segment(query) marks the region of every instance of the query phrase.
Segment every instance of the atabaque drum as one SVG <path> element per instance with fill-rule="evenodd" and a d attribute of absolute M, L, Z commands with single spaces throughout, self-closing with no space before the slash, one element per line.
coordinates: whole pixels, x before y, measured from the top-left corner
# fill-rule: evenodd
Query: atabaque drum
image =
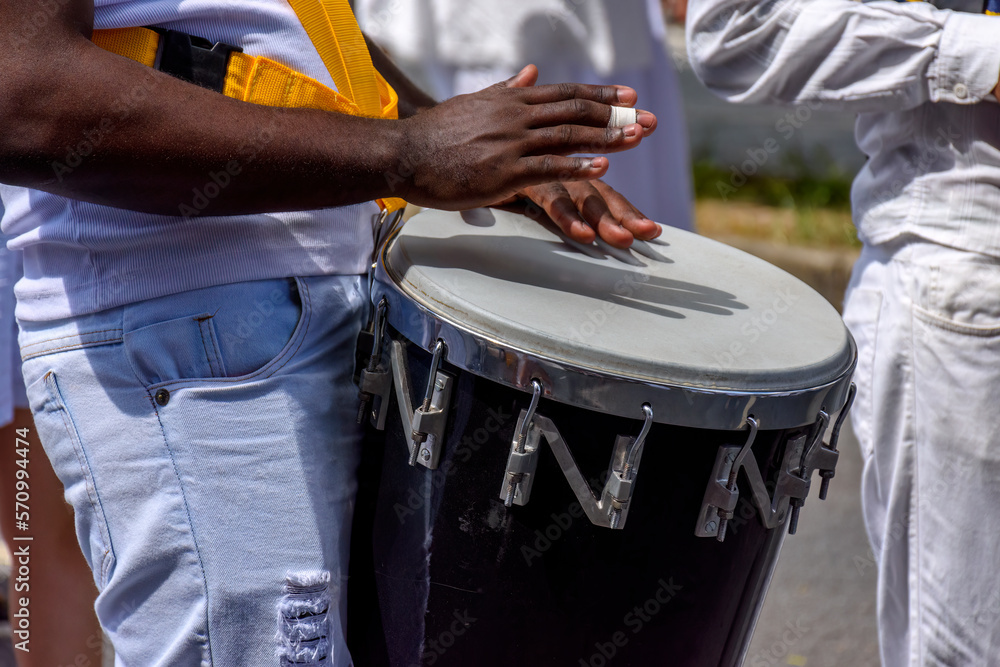
<path fill-rule="evenodd" d="M 837 463 L 836 437 L 851 398 L 856 347 L 835 309 L 805 284 L 760 259 L 700 236 L 667 227 L 654 242 L 638 242 L 626 251 L 572 242 L 554 229 L 520 214 L 487 209 L 461 213 L 424 211 L 392 235 L 380 254 L 374 281 L 372 343 L 359 369 L 363 418 L 377 435 L 366 443 L 354 529 L 348 616 L 348 644 L 357 666 L 535 667 L 539 666 L 730 667 L 741 664 L 785 533 L 792 532 L 814 481 L 824 497 Z"/>

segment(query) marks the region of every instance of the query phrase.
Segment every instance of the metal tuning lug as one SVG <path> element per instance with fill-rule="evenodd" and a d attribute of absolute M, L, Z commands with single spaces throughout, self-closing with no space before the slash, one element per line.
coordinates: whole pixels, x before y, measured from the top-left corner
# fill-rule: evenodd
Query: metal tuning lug
<path fill-rule="evenodd" d="M 409 462 L 411 466 L 419 464 L 430 469 L 437 469 L 444 443 L 444 433 L 450 404 L 451 386 L 454 378 L 439 370 L 446 353 L 444 342 L 438 339 L 434 351 L 423 403 L 414 412 L 410 421 L 412 445 Z"/>
<path fill-rule="evenodd" d="M 613 529 L 623 529 L 627 518 L 630 503 L 634 490 L 634 485 L 645 441 L 651 428 L 653 420 L 653 412 L 651 406 L 647 403 L 640 406 L 645 420 L 637 437 L 620 436 L 617 438 L 607 481 L 602 494 L 601 506 L 606 510 L 608 517 L 608 526 Z"/>
<path fill-rule="evenodd" d="M 444 433 L 447 421 L 454 376 L 439 370 L 446 351 L 442 340 L 437 343 L 428 377 L 428 382 L 423 401 L 418 409 L 413 410 L 410 395 L 410 380 L 406 362 L 405 349 L 400 341 L 390 340 L 390 350 L 393 382 L 403 428 L 412 434 L 408 441 L 409 463 L 412 467 L 418 464 L 433 470 L 438 468 L 445 439 Z"/>
<path fill-rule="evenodd" d="M 823 437 L 830 421 L 829 415 L 823 408 L 818 414 L 817 420 L 810 431 L 808 442 L 801 453 L 798 464 L 795 468 L 790 469 L 790 473 L 801 480 L 801 490 L 795 493 L 790 493 L 789 504 L 791 508 L 788 531 L 791 536 L 797 532 L 799 515 L 810 490 L 811 482 L 811 475 L 816 466 L 835 468 L 839 454 L 828 450 L 823 444 Z"/>
<path fill-rule="evenodd" d="M 521 412 L 516 428 L 499 496 L 507 507 L 526 504 L 529 498 L 537 464 L 537 455 L 543 438 L 549 446 L 569 485 L 591 523 L 598 526 L 616 529 L 624 529 L 644 444 L 653 422 L 653 413 L 649 403 L 640 407 L 645 420 L 638 437 L 621 436 L 617 438 L 609 469 L 609 477 L 598 500 L 576 463 L 570 450 L 555 424 L 548 418 L 536 413 L 538 401 L 543 388 L 537 380 L 532 380 L 533 396 L 528 409 Z"/>
<path fill-rule="evenodd" d="M 856 386 L 853 382 L 849 389 L 846 401 L 838 416 L 831 433 L 829 446 L 824 448 L 838 456 L 832 457 L 832 466 L 829 462 L 824 465 L 820 465 L 820 474 L 822 481 L 819 496 L 820 500 L 825 500 L 828 494 L 831 479 L 835 476 L 835 470 L 837 461 L 839 457 L 837 446 L 841 429 L 852 406 L 856 395 Z"/>
<path fill-rule="evenodd" d="M 837 435 L 854 396 L 852 390 L 831 435 L 831 446 L 823 445 L 823 437 L 830 421 L 828 413 L 822 409 L 810 430 L 786 442 L 781 465 L 771 493 L 762 476 L 756 460 L 750 450 L 760 426 L 753 417 L 748 417 L 749 434 L 744 446 L 726 445 L 719 448 L 703 500 L 695 531 L 697 537 L 715 537 L 720 542 L 725 539 L 727 528 L 733 520 L 740 497 L 736 482 L 741 469 L 750 488 L 752 502 L 765 529 L 774 529 L 783 524 L 787 517 L 789 534 L 795 534 L 801 509 L 809 493 L 812 471 L 819 469 L 826 483 L 833 475 L 839 455 L 836 449 Z M 741 519 L 747 518 L 741 511 Z"/>
<path fill-rule="evenodd" d="M 749 428 L 749 435 L 744 445 L 732 462 L 726 487 L 729 492 L 738 496 L 737 489 L 737 480 L 738 472 L 743 465 L 744 460 L 750 452 L 759 428 L 759 422 L 751 415 L 747 420 Z M 727 508 L 719 507 L 717 511 L 719 519 L 717 541 L 724 542 L 729 521 L 734 517 L 733 512 L 735 508 Z"/>
<path fill-rule="evenodd" d="M 534 418 L 543 389 L 539 380 L 533 379 L 531 383 L 533 392 L 529 407 L 522 411 L 517 422 L 500 493 L 500 497 L 508 508 L 515 504 L 524 506 L 529 500 L 538 460 L 538 450 L 540 442 L 540 432 L 534 428 Z"/>
<path fill-rule="evenodd" d="M 392 374 L 390 369 L 381 366 L 382 350 L 386 324 L 386 319 L 388 307 L 387 300 L 383 297 L 377 307 L 373 347 L 367 366 L 361 371 L 359 383 L 360 392 L 359 394 L 360 404 L 357 421 L 358 425 L 362 423 L 371 406 L 370 417 L 372 425 L 379 430 L 384 430 L 389 396 L 392 390 Z"/>
<path fill-rule="evenodd" d="M 702 509 L 695 528 L 695 535 L 701 537 L 715 537 L 720 542 L 724 541 L 729 521 L 733 518 L 739 498 L 737 487 L 738 471 L 743 468 L 757 435 L 760 423 L 751 415 L 747 420 L 748 435 L 743 445 L 725 445 L 720 447 L 717 453 L 712 473 L 703 498 Z"/>

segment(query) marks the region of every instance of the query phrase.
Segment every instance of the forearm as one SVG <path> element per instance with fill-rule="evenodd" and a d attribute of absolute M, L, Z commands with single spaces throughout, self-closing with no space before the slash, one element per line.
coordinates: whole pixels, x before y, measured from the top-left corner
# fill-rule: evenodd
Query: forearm
<path fill-rule="evenodd" d="M 82 200 L 152 213 L 178 215 L 181 203 L 190 202 L 192 190 L 203 187 L 216 174 L 227 171 L 232 177 L 206 213 L 228 215 L 255 212 L 306 210 L 357 203 L 393 194 L 384 175 L 399 170 L 400 123 L 308 110 L 270 108 L 243 103 L 181 81 L 98 49 L 81 36 L 69 36 L 55 47 L 61 50 L 44 65 L 30 59 L 33 68 L 10 68 L 0 82 L 0 113 L 5 129 L 0 138 L 0 180 Z"/>
<path fill-rule="evenodd" d="M 405 118 L 412 116 L 421 110 L 435 105 L 437 101 L 421 89 L 399 69 L 386 52 L 365 34 L 365 39 L 375 67 L 395 90 L 399 97 L 399 107 L 400 117 Z"/>
<path fill-rule="evenodd" d="M 857 2 L 850 0 L 778 0 L 772 3 L 742 0 L 691 0 L 688 13 L 688 48 L 695 71 L 710 89 L 732 102 L 793 104 L 819 100 L 829 109 L 839 108 L 855 112 L 907 109 L 928 101 L 967 104 L 989 99 L 1000 72 L 1000 43 L 995 38 L 997 20 L 988 17 L 935 9 L 927 3 Z"/>
<path fill-rule="evenodd" d="M 94 0 L 62 0 L 45 30 L 32 40 L 18 40 L 18 33 L 31 16 L 0 2 L 0 107 L 0 180 L 84 201 L 166 215 L 189 214 L 192 193 L 213 182 L 220 189 L 204 213 L 219 215 L 305 210 L 345 205 L 390 196 L 437 208 L 470 208 L 503 200 L 523 188 L 555 180 L 592 180 L 605 174 L 607 159 L 571 157 L 581 152 L 615 152 L 634 148 L 656 125 L 652 114 L 640 114 L 641 122 L 624 127 L 608 127 L 613 105 L 635 105 L 636 91 L 624 87 L 569 84 L 536 87 L 537 70 L 528 67 L 511 80 L 441 103 L 403 120 L 370 119 L 305 109 L 278 109 L 244 103 L 175 79 L 103 50 L 90 43 L 86 9 Z"/>

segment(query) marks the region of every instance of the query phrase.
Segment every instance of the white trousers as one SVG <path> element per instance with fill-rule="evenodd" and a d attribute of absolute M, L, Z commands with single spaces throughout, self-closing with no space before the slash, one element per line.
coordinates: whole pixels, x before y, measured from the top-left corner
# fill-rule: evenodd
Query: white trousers
<path fill-rule="evenodd" d="M 879 576 L 878 603 L 879 631 L 883 666 L 1000 666 L 1000 330 L 1000 260 L 911 239 L 865 249 L 854 270 L 845 305 L 845 319 L 859 346 L 858 395 L 852 415 L 865 462 L 862 489 L 865 520 Z"/>

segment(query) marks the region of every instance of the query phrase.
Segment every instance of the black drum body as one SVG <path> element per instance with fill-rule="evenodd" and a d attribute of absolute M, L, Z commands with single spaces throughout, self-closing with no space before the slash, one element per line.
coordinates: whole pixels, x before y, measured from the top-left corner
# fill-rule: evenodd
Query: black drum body
<path fill-rule="evenodd" d="M 654 424 L 648 434 L 627 525 L 621 531 L 591 525 L 549 449 L 543 447 L 529 504 L 507 508 L 499 494 L 519 412 L 527 406 L 526 394 L 445 366 L 458 377 L 442 460 L 437 471 L 407 464 L 409 432 L 403 430 L 393 401 L 383 443 L 369 442 L 354 538 L 349 625 L 352 652 L 358 665 L 409 667 L 416 665 L 497 667 L 513 665 L 729 667 L 740 664 L 786 528 L 765 529 L 746 489 L 724 542 L 696 537 L 694 529 L 719 445 L 743 445 L 745 431 L 714 431 Z M 618 435 L 639 433 L 643 421 L 622 419 L 543 400 L 537 410 L 556 422 L 596 495 L 604 484 L 613 443 Z M 751 452 L 771 488 L 788 442 L 809 432 L 802 428 L 758 433 Z M 423 387 L 432 356 L 408 344 L 414 386 Z"/>
<path fill-rule="evenodd" d="M 352 546 L 347 641 L 358 667 L 628 666 L 737 667 L 742 663 L 785 532 L 793 532 L 817 471 L 823 497 L 837 463 L 836 438 L 851 400 L 856 347 L 835 310 L 805 284 L 756 258 L 684 231 L 666 229 L 656 242 L 634 244 L 632 254 L 570 244 L 555 232 L 515 214 L 492 211 L 459 214 L 430 211 L 413 218 L 382 248 L 371 296 L 377 310 L 357 378 L 364 398 L 361 414 L 372 426 L 363 456 Z"/>

